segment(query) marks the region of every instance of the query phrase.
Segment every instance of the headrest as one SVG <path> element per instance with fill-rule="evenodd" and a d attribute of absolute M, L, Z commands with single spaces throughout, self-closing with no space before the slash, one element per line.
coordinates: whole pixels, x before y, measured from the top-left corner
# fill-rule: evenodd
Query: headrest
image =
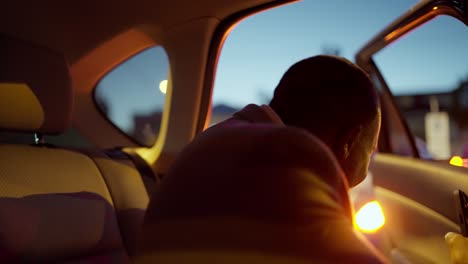
<path fill-rule="evenodd" d="M 0 129 L 24 132 L 31 132 L 49 134 L 57 134 L 66 130 L 70 124 L 71 119 L 72 99 L 73 94 L 71 78 L 67 63 L 63 55 L 47 48 L 36 45 L 14 38 L 0 34 Z"/>

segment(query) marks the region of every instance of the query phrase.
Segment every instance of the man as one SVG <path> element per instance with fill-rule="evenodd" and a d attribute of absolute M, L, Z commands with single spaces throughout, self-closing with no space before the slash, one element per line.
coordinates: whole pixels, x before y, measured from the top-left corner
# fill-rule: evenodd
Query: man
<path fill-rule="evenodd" d="M 287 125 L 305 129 L 323 141 L 333 152 L 345 173 L 351 186 L 355 186 L 366 177 L 370 158 L 376 147 L 380 124 L 380 110 L 378 96 L 372 82 L 362 70 L 345 59 L 332 56 L 316 56 L 299 62 L 292 66 L 285 74 L 275 90 L 274 96 L 270 103 L 271 111 L 265 105 L 260 108 L 253 105 L 247 107 L 235 115 L 248 120 L 249 115 L 256 115 L 263 110 L 272 116 L 276 113 L 282 122 Z"/>
<path fill-rule="evenodd" d="M 380 111 L 376 93 L 370 80 L 364 72 L 345 59 L 328 56 L 317 56 L 298 62 L 287 71 L 280 82 L 269 106 L 248 105 L 229 119 L 205 131 L 183 150 L 150 202 L 144 224 L 139 260 L 163 263 L 212 263 L 381 263 L 385 261 L 374 248 L 353 230 L 351 208 L 348 195 L 348 182 L 353 186 L 364 179 L 371 155 L 374 150 L 380 125 Z"/>

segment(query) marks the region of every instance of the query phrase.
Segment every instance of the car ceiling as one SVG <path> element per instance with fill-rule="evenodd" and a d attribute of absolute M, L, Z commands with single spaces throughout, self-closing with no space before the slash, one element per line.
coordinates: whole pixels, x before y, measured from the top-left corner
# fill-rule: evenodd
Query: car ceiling
<path fill-rule="evenodd" d="M 46 46 L 64 53 L 71 65 L 102 43 L 135 26 L 148 25 L 157 25 L 164 30 L 170 30 L 170 28 L 198 18 L 211 17 L 222 19 L 238 11 L 270 2 L 276 2 L 272 0 L 171 0 L 166 1 L 150 0 L 117 1 L 109 0 L 92 1 L 88 0 L 80 1 L 58 1 L 54 0 L 38 1 L 32 0 L 28 1 L 5 1 L 2 5 L 2 16 L 0 16 L 0 32 L 10 35 L 15 36 Z"/>

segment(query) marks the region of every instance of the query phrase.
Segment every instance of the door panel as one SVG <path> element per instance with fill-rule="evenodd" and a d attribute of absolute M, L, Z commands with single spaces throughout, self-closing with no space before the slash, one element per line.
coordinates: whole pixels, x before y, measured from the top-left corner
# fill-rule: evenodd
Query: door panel
<path fill-rule="evenodd" d="M 398 250 L 402 255 L 416 263 L 448 263 L 450 260 L 449 252 L 444 239 L 444 235 L 449 231 L 455 232 L 459 232 L 459 227 L 453 222 L 449 220 L 440 214 L 422 205 L 415 201 L 383 188 L 377 187 L 375 190 L 376 197 L 381 204 L 386 216 L 386 229 L 394 248 Z"/>
<path fill-rule="evenodd" d="M 387 154 L 380 154 L 375 157 L 374 163 L 371 168 L 374 179 L 374 185 L 380 187 L 390 190 L 419 203 L 439 213 L 454 222 L 456 222 L 456 215 L 453 195 L 453 191 L 459 189 L 464 191 L 468 191 L 468 170 L 464 168 L 456 167 L 446 164 L 403 157 Z"/>
<path fill-rule="evenodd" d="M 375 195 L 382 205 L 386 218 L 386 229 L 394 246 L 403 255 L 416 263 L 450 263 L 449 252 L 444 240 L 446 232 L 460 232 L 457 222 L 453 191 L 457 189 L 468 190 L 468 174 L 466 169 L 438 163 L 386 154 L 378 154 L 375 159 L 371 169 L 375 188 Z"/>
<path fill-rule="evenodd" d="M 462 90 L 464 81 L 456 79 L 466 73 L 466 59 L 468 55 L 466 47 L 468 16 L 467 1 L 444 0 L 438 1 L 422 1 L 386 28 L 359 51 L 356 57 L 357 63 L 373 77 L 382 99 L 382 117 L 381 140 L 379 144 L 379 153 L 375 158 L 371 168 L 376 197 L 382 205 L 386 218 L 385 228 L 393 244 L 395 255 L 402 255 L 413 263 L 450 263 L 450 254 L 443 238 L 447 232 L 460 232 L 453 193 L 457 189 L 468 191 L 468 169 L 449 165 L 447 161 L 433 161 L 421 159 L 439 158 L 443 159 L 462 153 L 464 140 L 463 133 L 468 130 L 457 114 L 460 113 L 457 103 L 458 90 Z M 450 130 L 458 132 L 450 135 L 450 154 L 441 155 L 432 148 L 430 155 L 425 155 L 427 151 L 424 139 L 433 146 L 444 143 L 440 140 L 436 142 L 427 137 L 428 132 L 434 132 L 438 126 L 428 128 L 424 122 L 428 112 L 440 112 L 446 112 L 450 117 Z M 400 94 L 399 98 L 392 96 L 392 91 Z"/>

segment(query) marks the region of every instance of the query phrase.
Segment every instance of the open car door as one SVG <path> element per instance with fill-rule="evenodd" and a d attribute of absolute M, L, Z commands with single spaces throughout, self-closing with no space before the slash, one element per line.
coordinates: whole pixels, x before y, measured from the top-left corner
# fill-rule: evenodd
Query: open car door
<path fill-rule="evenodd" d="M 403 258 L 412 263 L 450 263 L 450 253 L 443 236 L 448 232 L 460 232 L 458 217 L 453 193 L 456 189 L 468 192 L 468 168 L 454 166 L 449 164 L 449 159 L 454 155 L 460 155 L 462 159 L 458 159 L 461 164 L 467 153 L 463 154 L 464 145 L 468 145 L 468 54 L 468 31 L 466 27 L 468 20 L 468 0 L 433 0 L 421 2 L 385 29 L 356 54 L 356 62 L 371 75 L 381 95 L 382 111 L 382 126 L 379 143 L 379 152 L 375 157 L 371 169 L 376 196 L 382 205 L 386 218 L 386 227 L 393 249 L 389 253 L 394 259 Z M 405 59 L 399 61 L 396 57 Z"/>

